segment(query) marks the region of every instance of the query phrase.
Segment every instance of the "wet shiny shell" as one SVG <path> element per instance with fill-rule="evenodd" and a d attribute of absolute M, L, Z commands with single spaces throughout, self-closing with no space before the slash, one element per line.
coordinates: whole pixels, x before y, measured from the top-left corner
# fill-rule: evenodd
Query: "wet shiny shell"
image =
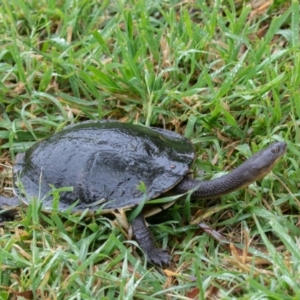
<path fill-rule="evenodd" d="M 173 132 L 160 129 L 111 121 L 109 122 L 85 122 L 71 126 L 35 144 L 24 153 L 18 156 L 14 171 L 16 181 L 21 183 L 27 195 L 21 198 L 27 203 L 34 196 L 44 198 L 43 205 L 45 209 L 52 209 L 52 196 L 46 196 L 51 190 L 53 185 L 56 188 L 73 186 L 73 192 L 61 192 L 60 197 L 59 208 L 64 210 L 78 200 L 75 211 L 87 209 L 97 210 L 100 206 L 105 209 L 125 208 L 139 204 L 146 196 L 147 200 L 152 199 L 176 185 L 187 172 L 194 159 L 194 149 L 192 143 L 185 138 Z M 140 190 L 142 183 L 146 188 L 146 194 Z M 16 189 L 18 194 L 21 189 Z"/>

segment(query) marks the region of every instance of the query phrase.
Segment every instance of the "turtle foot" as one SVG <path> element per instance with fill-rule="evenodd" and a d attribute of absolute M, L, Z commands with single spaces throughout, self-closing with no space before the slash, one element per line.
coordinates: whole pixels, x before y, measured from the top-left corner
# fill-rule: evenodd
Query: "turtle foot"
<path fill-rule="evenodd" d="M 164 265 L 169 265 L 171 256 L 168 254 L 167 250 L 158 248 L 154 248 L 149 251 L 145 251 L 149 262 L 150 262 L 161 267 Z"/>
<path fill-rule="evenodd" d="M 133 233 L 135 238 L 145 253 L 149 261 L 150 262 L 155 264 L 159 266 L 165 265 L 169 265 L 170 261 L 170 256 L 167 251 L 156 247 L 155 241 L 153 236 L 149 229 L 148 228 L 145 222 L 144 215 L 140 214 L 133 220 L 132 225 Z"/>

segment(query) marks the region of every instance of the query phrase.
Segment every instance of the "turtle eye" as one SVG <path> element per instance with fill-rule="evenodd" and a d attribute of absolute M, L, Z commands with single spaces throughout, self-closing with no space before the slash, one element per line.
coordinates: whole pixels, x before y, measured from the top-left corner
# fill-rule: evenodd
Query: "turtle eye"
<path fill-rule="evenodd" d="M 272 151 L 276 154 L 279 153 L 279 148 L 276 148 Z"/>

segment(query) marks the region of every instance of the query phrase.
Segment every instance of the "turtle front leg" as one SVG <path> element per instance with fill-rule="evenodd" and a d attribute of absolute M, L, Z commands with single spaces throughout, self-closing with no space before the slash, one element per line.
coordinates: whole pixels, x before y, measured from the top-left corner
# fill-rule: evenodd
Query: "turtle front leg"
<path fill-rule="evenodd" d="M 143 214 L 139 214 L 133 221 L 132 224 L 132 228 L 134 237 L 137 241 L 138 243 L 145 253 L 149 261 L 155 264 L 160 266 L 165 265 L 169 265 L 170 261 L 170 256 L 167 252 L 167 250 L 164 250 L 156 247 L 155 241 L 153 236 L 151 232 L 147 226 Z"/>

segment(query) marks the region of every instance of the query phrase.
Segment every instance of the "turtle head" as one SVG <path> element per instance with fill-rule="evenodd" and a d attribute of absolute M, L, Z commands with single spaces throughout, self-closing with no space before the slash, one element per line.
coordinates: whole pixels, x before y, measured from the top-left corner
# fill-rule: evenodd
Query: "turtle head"
<path fill-rule="evenodd" d="M 285 142 L 275 142 L 266 148 L 260 151 L 254 155 L 241 165 L 247 171 L 250 181 L 255 181 L 262 178 L 269 173 L 278 161 L 284 154 L 286 151 L 287 146 Z"/>

